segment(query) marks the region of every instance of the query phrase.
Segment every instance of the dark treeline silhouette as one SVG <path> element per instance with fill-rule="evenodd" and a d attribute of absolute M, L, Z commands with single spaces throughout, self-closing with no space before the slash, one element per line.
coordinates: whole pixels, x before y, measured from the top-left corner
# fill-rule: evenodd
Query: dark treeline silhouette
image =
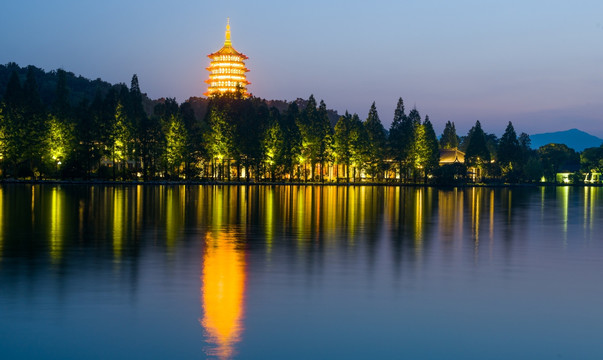
<path fill-rule="evenodd" d="M 403 100 L 399 99 L 390 128 L 385 130 L 374 102 L 366 119 L 347 113 L 339 117 L 322 102 L 312 96 L 289 103 L 242 97 L 239 93 L 205 99 L 193 98 L 181 104 L 170 98 L 152 102 L 141 92 L 137 76 L 133 76 L 129 87 L 123 84 L 116 86 L 97 80 L 75 91 L 68 85 L 76 79 L 73 74 L 60 70 L 48 74 L 32 66 L 22 69 L 11 63 L 1 70 L 12 68 L 11 75 L 0 82 L 6 84 L 0 103 L 0 169 L 2 178 L 58 179 L 169 180 L 229 181 L 372 182 L 459 184 L 470 182 L 502 182 L 515 183 L 572 181 L 584 182 L 585 176 L 600 173 L 603 166 L 603 148 L 586 149 L 581 155 L 564 145 L 550 144 L 532 151 L 529 136 L 523 132 L 518 136 L 510 122 L 501 138 L 484 132 L 478 120 L 466 136 L 458 137 L 454 123 L 447 122 L 439 140 L 428 116 L 423 117 L 415 107 L 406 113 Z M 43 97 L 37 82 L 44 81 Z M 52 93 L 48 89 L 48 83 L 55 85 Z M 96 86 L 93 96 L 90 87 Z"/>

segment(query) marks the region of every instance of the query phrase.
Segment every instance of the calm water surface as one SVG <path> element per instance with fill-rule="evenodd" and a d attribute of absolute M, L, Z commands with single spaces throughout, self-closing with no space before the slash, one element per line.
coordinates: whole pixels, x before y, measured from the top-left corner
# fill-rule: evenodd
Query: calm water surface
<path fill-rule="evenodd" d="M 95 186 L 1 185 L 0 190 L 0 359 L 176 359 L 311 359 L 603 359 L 603 188 L 490 188 L 444 189 L 391 187 L 217 186 Z"/>

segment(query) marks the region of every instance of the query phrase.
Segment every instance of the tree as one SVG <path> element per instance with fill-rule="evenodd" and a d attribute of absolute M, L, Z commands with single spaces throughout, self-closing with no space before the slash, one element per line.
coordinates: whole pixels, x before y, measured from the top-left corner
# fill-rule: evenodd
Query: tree
<path fill-rule="evenodd" d="M 64 119 L 59 118 L 55 115 L 50 115 L 48 119 L 48 132 L 46 138 L 46 150 L 45 159 L 50 169 L 55 170 L 54 172 L 58 174 L 62 167 L 73 153 L 75 138 L 75 129 L 74 124 Z"/>
<path fill-rule="evenodd" d="M 428 175 L 433 173 L 437 168 L 439 164 L 439 147 L 436 135 L 428 116 L 426 116 L 424 123 L 417 126 L 414 150 L 414 167 L 421 170 L 423 173 L 425 183 L 426 183 Z"/>
<path fill-rule="evenodd" d="M 350 139 L 350 162 L 353 167 L 352 177 L 354 178 L 359 177 L 368 160 L 369 144 L 368 135 L 365 127 L 357 114 L 353 114 L 351 122 Z"/>
<path fill-rule="evenodd" d="M 599 146 L 601 147 L 588 148 L 583 151 L 580 156 L 581 169 L 585 172 L 603 172 L 603 146 Z"/>
<path fill-rule="evenodd" d="M 392 124 L 391 123 L 388 139 L 388 144 L 390 156 L 392 159 L 398 163 L 399 178 L 402 178 L 403 163 L 406 159 L 407 155 L 408 147 L 406 135 L 409 131 L 405 131 L 406 121 L 406 117 L 403 100 L 400 96 L 397 103 Z"/>
<path fill-rule="evenodd" d="M 299 116 L 299 109 L 296 103 L 292 102 L 283 116 L 280 117 L 281 121 L 280 126 L 283 138 L 282 151 L 282 155 L 283 172 L 293 175 L 295 166 L 299 164 L 302 144 L 301 134 L 297 124 Z"/>
<path fill-rule="evenodd" d="M 373 102 L 364 125 L 368 139 L 367 164 L 367 168 L 369 175 L 373 178 L 382 178 L 385 167 L 384 159 L 387 139 L 385 130 L 379 118 L 375 103 Z"/>
<path fill-rule="evenodd" d="M 404 128 L 406 133 L 404 137 L 406 138 L 408 143 L 407 147 L 405 172 L 408 174 L 413 176 L 414 181 L 416 181 L 417 171 L 417 162 L 415 161 L 417 156 L 416 152 L 417 138 L 417 132 L 423 130 L 419 130 L 421 123 L 421 117 L 419 112 L 415 107 L 410 111 L 405 123 Z"/>
<path fill-rule="evenodd" d="M 323 174 L 324 164 L 328 161 L 331 154 L 332 131 L 325 103 L 321 100 L 319 107 L 316 106 L 316 101 L 312 95 L 310 95 L 307 104 L 300 117 L 298 124 L 302 138 L 302 160 L 310 162 L 311 167 L 310 171 L 313 181 L 315 177 L 315 168 L 318 163 L 320 166 L 319 180 L 323 182 Z"/>
<path fill-rule="evenodd" d="M 127 117 L 123 106 L 120 101 L 116 108 L 112 132 L 111 133 L 111 156 L 113 164 L 113 176 L 115 180 L 116 167 L 119 162 L 122 172 L 122 179 L 125 175 L 126 161 L 130 159 L 133 148 L 132 144 L 133 136 L 133 130 L 128 118 Z"/>
<path fill-rule="evenodd" d="M 443 132 L 440 139 L 440 147 L 443 149 L 454 149 L 459 147 L 459 138 L 456 132 L 455 126 L 454 122 L 447 121 Z"/>
<path fill-rule="evenodd" d="M 7 157 L 9 146 L 9 142 L 8 142 L 6 122 L 4 114 L 4 104 L 0 102 L 0 169 L 4 169 L 5 158 Z M 0 174 L 4 176 L 4 170 Z"/>
<path fill-rule="evenodd" d="M 66 76 L 66 72 L 62 69 L 57 69 L 57 85 L 55 94 L 55 98 L 52 109 L 52 113 L 59 117 L 64 118 L 69 116 L 71 110 L 70 105 L 68 100 L 69 92 L 67 87 Z"/>
<path fill-rule="evenodd" d="M 346 178 L 349 182 L 349 169 L 351 158 L 351 142 L 352 120 L 352 116 L 346 111 L 345 116 L 340 116 L 334 130 L 333 143 L 335 161 L 339 164 L 343 165 Z"/>
<path fill-rule="evenodd" d="M 538 152 L 542 166 L 544 175 L 547 180 L 550 181 L 556 182 L 556 174 L 564 167 L 570 167 L 575 164 L 577 167 L 581 160 L 574 150 L 569 148 L 564 144 L 556 144 L 552 143 L 543 146 L 538 149 Z"/>
<path fill-rule="evenodd" d="M 477 168 L 479 171 L 483 171 L 486 165 L 490 163 L 490 152 L 488 149 L 486 142 L 486 138 L 479 121 L 476 121 L 475 125 L 470 130 L 467 136 L 467 148 L 465 156 L 465 163 L 469 166 Z M 477 174 L 479 179 L 480 174 Z"/>
<path fill-rule="evenodd" d="M 497 159 L 503 175 L 507 181 L 514 182 L 518 181 L 520 168 L 518 164 L 521 160 L 521 146 L 517 138 L 516 133 L 511 122 L 509 122 L 507 127 L 499 142 L 498 147 Z"/>
<path fill-rule="evenodd" d="M 316 132 L 318 136 L 318 145 L 316 154 L 316 158 L 320 166 L 320 172 L 319 179 L 322 183 L 324 175 L 324 165 L 331 160 L 332 150 L 332 144 L 333 130 L 331 126 L 325 102 L 321 100 L 319 105 L 316 122 L 313 126 L 313 128 Z"/>
<path fill-rule="evenodd" d="M 280 126 L 279 119 L 279 111 L 275 108 L 271 108 L 269 122 L 262 140 L 263 156 L 264 160 L 267 165 L 272 181 L 275 181 L 275 176 L 279 173 L 278 169 L 282 167 L 283 141 L 283 133 Z"/>
<path fill-rule="evenodd" d="M 211 176 L 222 179 L 222 167 L 216 168 L 216 161 L 221 162 L 232 154 L 234 145 L 233 142 L 234 128 L 227 118 L 226 112 L 224 109 L 220 109 L 215 98 L 214 101 L 210 106 L 208 113 L 208 123 L 210 127 L 210 131 L 206 132 L 206 141 L 209 154 L 212 159 L 214 172 Z"/>
<path fill-rule="evenodd" d="M 178 178 L 179 176 L 179 171 L 182 164 L 186 159 L 188 151 L 188 132 L 181 117 L 182 116 L 171 115 L 171 116 L 166 134 L 166 148 L 165 152 L 166 156 L 166 160 L 168 167 L 168 171 Z"/>
<path fill-rule="evenodd" d="M 27 72 L 26 79 L 23 90 L 22 117 L 18 126 L 20 138 L 19 141 L 22 145 L 22 150 L 20 153 L 22 174 L 32 175 L 34 178 L 39 175 L 44 151 L 43 146 L 44 138 L 46 134 L 46 123 L 45 125 L 46 114 L 39 97 L 38 86 L 35 78 L 33 66 L 29 66 Z"/>

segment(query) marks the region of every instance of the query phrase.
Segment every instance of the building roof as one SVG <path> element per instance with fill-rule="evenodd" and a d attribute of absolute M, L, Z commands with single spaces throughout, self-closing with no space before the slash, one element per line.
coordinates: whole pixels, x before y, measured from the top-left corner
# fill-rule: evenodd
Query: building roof
<path fill-rule="evenodd" d="M 440 165 L 446 164 L 457 163 L 464 163 L 465 159 L 465 153 L 461 151 L 460 151 L 456 148 L 452 148 L 454 149 L 440 149 Z"/>

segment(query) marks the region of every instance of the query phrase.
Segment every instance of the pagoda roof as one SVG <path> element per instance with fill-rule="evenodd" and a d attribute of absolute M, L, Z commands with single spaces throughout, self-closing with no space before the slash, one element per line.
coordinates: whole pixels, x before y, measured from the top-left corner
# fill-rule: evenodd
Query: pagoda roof
<path fill-rule="evenodd" d="M 440 165 L 446 164 L 457 163 L 464 163 L 465 159 L 465 153 L 455 148 L 451 149 L 440 149 Z"/>
<path fill-rule="evenodd" d="M 208 57 L 212 58 L 212 57 L 220 55 L 235 55 L 240 56 L 245 59 L 249 58 L 245 55 L 235 50 L 232 46 L 226 45 L 219 50 L 218 51 L 208 55 Z"/>

